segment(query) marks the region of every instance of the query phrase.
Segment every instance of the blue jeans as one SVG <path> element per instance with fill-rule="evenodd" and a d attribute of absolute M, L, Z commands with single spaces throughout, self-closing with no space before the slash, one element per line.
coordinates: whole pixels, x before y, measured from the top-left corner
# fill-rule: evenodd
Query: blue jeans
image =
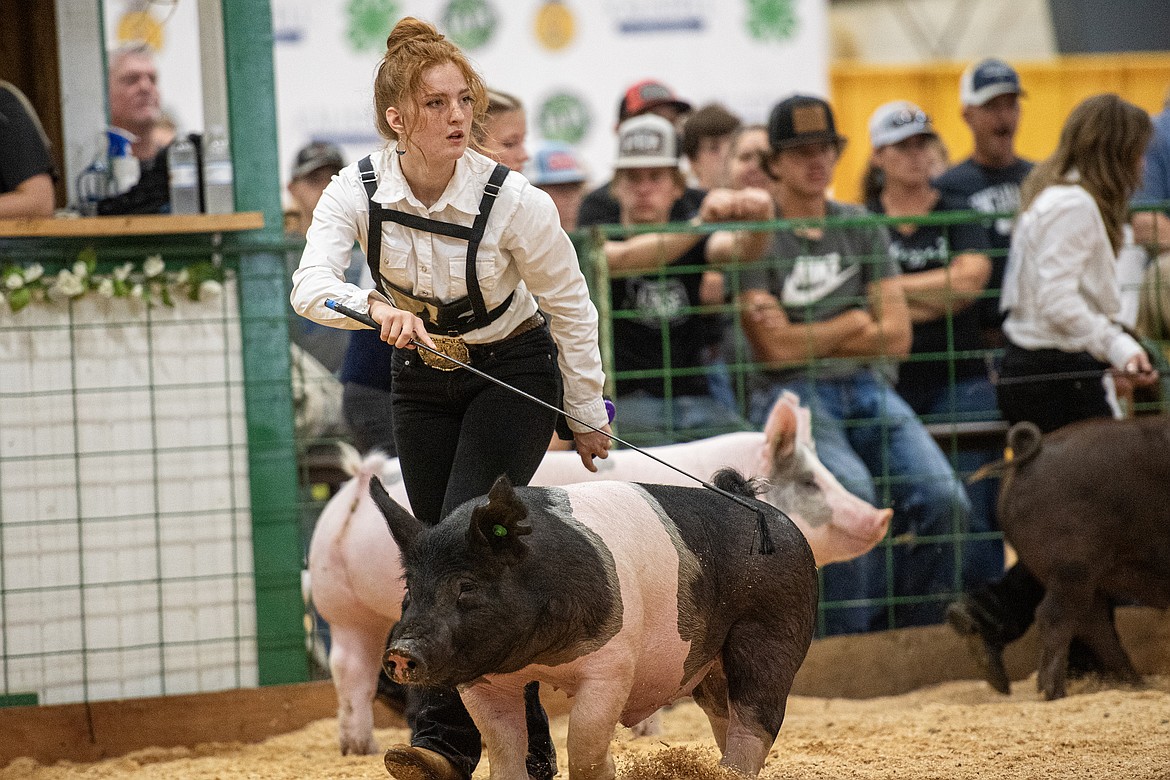
<path fill-rule="evenodd" d="M 894 512 L 890 537 L 871 552 L 851 561 L 822 567 L 822 603 L 859 601 L 868 603 L 822 607 L 824 634 L 857 633 L 880 628 L 941 623 L 945 603 L 957 590 L 958 555 L 954 535 L 965 530 L 971 505 L 948 461 L 907 403 L 880 377 L 867 369 L 839 379 L 795 379 L 752 394 L 752 421 L 761 426 L 773 404 L 784 389 L 796 392 L 811 411 L 813 437 L 821 460 L 850 492 L 876 505 L 892 505 Z M 885 610 L 876 602 L 894 597 L 894 601 Z M 897 603 L 900 597 L 909 597 L 910 603 Z"/>
<path fill-rule="evenodd" d="M 995 388 L 984 374 L 955 381 L 953 396 L 948 386 L 915 389 L 903 395 L 916 413 L 932 422 L 990 421 L 1000 419 Z M 962 542 L 963 580 L 964 588 L 968 590 L 1000 579 L 1004 571 L 1004 548 L 1000 537 Z M 986 478 L 965 487 L 972 506 L 969 527 L 971 534 L 998 532 L 997 503 L 999 478 Z M 981 467 L 1002 457 L 1002 448 L 960 449 L 950 450 L 944 446 L 958 474 L 964 479 Z"/>
<path fill-rule="evenodd" d="M 635 444 L 646 445 L 658 445 L 688 441 L 728 432 L 748 430 L 749 426 L 741 416 L 711 396 L 701 395 L 674 396 L 670 402 L 640 390 L 619 396 L 615 402 L 615 428 L 617 434 Z"/>

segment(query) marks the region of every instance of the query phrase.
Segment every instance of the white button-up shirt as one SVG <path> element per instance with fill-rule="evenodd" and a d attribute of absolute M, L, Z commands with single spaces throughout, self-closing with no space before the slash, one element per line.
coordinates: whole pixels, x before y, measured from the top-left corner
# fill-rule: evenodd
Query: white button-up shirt
<path fill-rule="evenodd" d="M 561 227 L 553 200 L 519 174 L 510 171 L 495 202 L 476 258 L 478 282 L 489 311 L 516 293 L 506 312 L 490 324 L 462 336 L 470 344 L 490 343 L 503 338 L 537 311 L 537 296 L 559 351 L 559 366 L 564 378 L 565 411 L 599 427 L 608 421 L 601 396 L 604 377 L 597 340 L 598 317 L 571 243 Z M 387 300 L 378 293 L 344 282 L 354 240 L 366 251 L 369 213 L 367 194 L 355 163 L 341 170 L 326 188 L 314 212 L 299 268 L 293 273 L 292 306 L 297 313 L 321 324 L 351 330 L 365 326 L 323 305 L 330 298 L 359 312 L 368 313 L 370 295 Z M 466 240 L 420 231 L 387 220 L 382 224 L 381 275 L 389 282 L 417 297 L 449 303 L 466 296 Z M 471 149 L 465 152 L 443 194 L 429 209 L 414 196 L 401 170 L 397 154 L 388 148 L 370 156 L 379 185 L 372 199 L 382 206 L 436 220 L 470 227 L 479 211 L 479 204 L 495 162 Z M 573 430 L 589 430 L 569 420 Z"/>
<path fill-rule="evenodd" d="M 1071 184 L 1050 186 L 1043 190 L 1016 222 L 1001 297 L 1001 310 L 1009 313 L 1002 328 L 1013 344 L 1026 349 L 1054 348 L 1069 352 L 1085 352 L 1120 369 L 1143 348 L 1112 319 L 1121 311 L 1116 255 L 1094 199 L 1082 186 Z"/>

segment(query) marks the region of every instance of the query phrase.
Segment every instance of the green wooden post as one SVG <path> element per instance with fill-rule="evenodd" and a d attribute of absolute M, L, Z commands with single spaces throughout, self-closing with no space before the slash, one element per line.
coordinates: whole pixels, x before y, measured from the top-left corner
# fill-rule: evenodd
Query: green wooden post
<path fill-rule="evenodd" d="M 259 680 L 264 685 L 308 680 L 300 583 L 302 547 L 300 539 L 287 325 L 284 257 L 263 247 L 266 241 L 280 240 L 283 231 L 278 168 L 272 24 L 269 0 L 222 0 L 227 98 L 237 211 L 261 211 L 266 227 L 250 236 L 240 236 L 239 285 L 253 536 Z"/>

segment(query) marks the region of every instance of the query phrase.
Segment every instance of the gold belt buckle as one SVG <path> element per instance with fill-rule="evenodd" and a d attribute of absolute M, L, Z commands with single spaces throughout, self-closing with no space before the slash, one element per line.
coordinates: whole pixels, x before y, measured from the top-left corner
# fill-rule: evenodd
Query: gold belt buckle
<path fill-rule="evenodd" d="M 438 351 L 449 357 L 464 363 L 470 363 L 469 351 L 466 342 L 461 338 L 431 334 L 431 338 Z M 419 349 L 424 364 L 432 368 L 444 371 L 453 371 L 460 367 L 457 363 L 428 351 L 424 348 Z"/>

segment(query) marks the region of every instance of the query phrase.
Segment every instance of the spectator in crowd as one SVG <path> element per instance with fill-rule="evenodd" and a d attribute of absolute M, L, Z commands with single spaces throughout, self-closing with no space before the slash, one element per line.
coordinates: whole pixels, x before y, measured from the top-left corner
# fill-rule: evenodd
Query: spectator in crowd
<path fill-rule="evenodd" d="M 49 141 L 32 106 L 20 90 L 8 82 L 0 80 L 0 219 L 48 217 L 53 215 L 54 205 L 53 163 L 49 150 Z"/>
<path fill-rule="evenodd" d="M 999 407 L 1008 422 L 1032 421 L 1045 433 L 1079 420 L 1114 416 L 1108 385 L 1110 369 L 1122 372 L 1137 386 L 1151 386 L 1158 376 L 1142 346 L 1114 320 L 1121 305 L 1116 263 L 1131 197 L 1141 181 L 1142 156 L 1152 132 L 1146 112 L 1110 93 L 1082 100 L 1065 122 L 1056 151 L 1033 170 L 1022 188 L 1023 211 L 1014 230 L 1002 297 L 1007 345 L 997 389 Z M 999 581 L 960 597 L 946 611 L 949 623 L 967 638 L 991 686 L 1006 694 L 1010 684 L 1002 661 L 1003 647 L 1027 631 L 1044 588 L 1021 563 L 1016 563 Z M 1075 642 L 1068 659 L 1074 670 L 1092 667 L 1094 660 L 1086 647 Z"/>
<path fill-rule="evenodd" d="M 704 346 L 717 338 L 704 331 L 712 321 L 688 310 L 699 305 L 702 272 L 650 273 L 673 267 L 691 267 L 757 258 L 767 246 L 767 233 L 648 233 L 605 242 L 604 249 L 612 278 L 614 364 L 617 372 L 670 370 L 665 376 L 617 379 L 616 426 L 623 435 L 642 442 L 663 443 L 696 438 L 747 427 L 743 419 L 711 395 L 707 378 L 701 371 Z M 676 134 L 669 121 L 652 113 L 625 120 L 619 128 L 619 143 L 612 188 L 620 210 L 621 224 L 628 226 L 664 223 L 686 187 L 679 165 Z M 770 219 L 774 205 L 765 191 L 749 189 L 736 192 L 724 189 L 710 192 L 702 202 L 695 222 Z"/>
<path fill-rule="evenodd" d="M 114 127 L 128 132 L 135 137 L 131 146 L 132 154 L 144 165 L 150 164 L 164 147 L 159 145 L 161 137 L 155 135 L 153 130 L 162 117 L 157 69 L 152 49 L 146 43 L 132 43 L 115 49 L 108 57 L 108 92 L 110 123 Z"/>
<path fill-rule="evenodd" d="M 733 189 L 752 187 L 763 189 L 774 194 L 776 182 L 769 169 L 767 161 L 772 154 L 766 125 L 750 125 L 742 127 L 733 135 L 728 156 L 728 185 Z"/>
<path fill-rule="evenodd" d="M 757 361 L 764 364 L 751 397 L 752 422 L 761 426 L 773 402 L 785 390 L 793 390 L 810 405 L 814 438 L 820 458 L 850 491 L 878 505 L 875 478 L 881 478 L 895 509 L 893 536 L 915 539 L 893 547 L 893 595 L 928 597 L 951 592 L 956 582 L 952 545 L 925 538 L 950 533 L 966 524 L 969 502 L 942 452 L 909 406 L 890 386 L 897 362 L 907 356 L 911 342 L 910 316 L 897 265 L 889 254 L 889 237 L 882 228 L 809 226 L 775 232 L 769 254 L 775 265 L 743 274 L 742 327 Z M 819 219 L 861 215 L 863 210 L 827 199 L 826 192 L 845 140 L 838 134 L 829 104 L 818 97 L 795 95 L 776 104 L 767 123 L 772 153 L 766 164 L 777 181 L 778 218 Z M 863 557 L 823 568 L 825 601 L 878 598 L 885 594 L 886 548 L 880 547 Z M 871 606 L 831 609 L 826 616 L 828 633 L 857 633 L 885 625 L 884 610 Z M 894 607 L 896 626 L 939 622 L 944 604 L 928 600 Z"/>
<path fill-rule="evenodd" d="M 308 232 L 314 210 L 324 191 L 332 179 L 345 165 L 340 149 L 332 144 L 317 141 L 310 143 L 298 151 L 291 169 L 287 189 L 294 206 L 289 226 L 289 235 L 303 239 Z M 297 317 L 292 322 L 291 340 L 332 374 L 341 367 L 351 336 L 351 332 L 315 323 L 302 317 Z M 293 269 L 298 258 L 292 256 Z"/>
<path fill-rule="evenodd" d="M 727 169 L 732 138 L 741 125 L 740 119 L 719 103 L 710 103 L 688 115 L 683 125 L 682 136 L 682 149 L 695 185 L 701 190 L 708 191 L 727 186 Z"/>
<path fill-rule="evenodd" d="M 988 244 L 983 226 L 972 223 L 948 225 L 907 223 L 892 226 L 890 250 L 900 269 L 912 326 L 911 359 L 901 364 L 895 389 L 917 414 L 935 421 L 958 422 L 998 418 L 994 391 L 984 361 L 978 357 L 947 359 L 947 353 L 982 351 L 978 315 L 971 305 L 983 291 L 991 272 L 991 262 L 983 250 Z M 882 174 L 883 187 L 866 205 L 871 212 L 896 217 L 918 217 L 945 210 L 938 190 L 931 185 L 930 169 L 933 139 L 937 138 L 929 117 L 920 107 L 905 100 L 882 104 L 872 115 L 868 126 L 872 148 L 871 165 Z M 963 552 L 964 580 L 969 586 L 998 579 L 1003 573 L 1003 545 L 996 539 L 965 544 Z M 995 530 L 996 485 L 988 479 L 966 487 L 972 502 L 969 531 L 980 533 Z M 956 463 L 961 473 L 969 473 L 1000 456 L 994 449 L 986 451 L 959 451 Z"/>
<path fill-rule="evenodd" d="M 636 83 L 627 89 L 619 103 L 618 123 L 642 114 L 651 113 L 664 117 L 675 126 L 691 109 L 691 105 L 678 97 L 665 85 L 653 79 Z M 608 224 L 617 224 L 619 220 L 619 208 L 611 193 L 611 182 L 607 182 L 585 196 L 577 217 L 579 227 Z M 704 195 L 701 190 L 687 188 L 676 209 L 672 210 L 671 221 L 681 221 L 697 211 Z"/>
<path fill-rule="evenodd" d="M 971 156 L 936 179 L 935 186 L 941 191 L 945 210 L 973 210 L 983 213 L 1016 212 L 1019 206 L 1019 186 L 1032 168 L 1032 163 L 1017 156 L 1014 145 L 1021 114 L 1020 99 L 1023 93 L 1018 73 L 1008 63 L 990 57 L 973 64 L 962 73 L 960 80 L 960 96 L 963 117 L 972 132 L 974 147 Z M 985 346 L 1000 346 L 1002 342 L 1000 327 L 999 296 L 1010 243 L 1013 220 L 1009 217 L 995 219 L 988 231 L 988 253 L 992 261 L 992 273 L 987 286 L 989 293 L 974 304 L 983 332 Z"/>
<path fill-rule="evenodd" d="M 526 174 L 531 183 L 548 193 L 557 207 L 562 227 L 568 234 L 577 229 L 577 216 L 583 197 L 587 177 L 579 155 L 571 146 L 558 142 L 547 142 L 538 149 Z"/>
<path fill-rule="evenodd" d="M 392 456 L 396 455 L 393 433 L 393 418 L 390 400 L 390 363 L 394 349 L 381 340 L 377 331 L 371 329 L 343 330 L 329 327 L 298 317 L 293 325 L 292 341 L 330 372 L 335 373 L 341 384 L 340 412 L 350 441 L 361 453 L 376 448 Z M 298 150 L 287 187 L 295 206 L 296 221 L 290 233 L 304 237 L 311 223 L 313 213 L 325 189 L 346 164 L 341 150 L 331 143 L 315 141 Z M 354 245 L 347 280 L 365 289 L 373 288 L 373 282 L 361 251 Z M 294 370 L 304 361 L 294 360 Z"/>
<path fill-rule="evenodd" d="M 527 125 L 526 112 L 520 100 L 513 95 L 494 89 L 488 89 L 488 107 L 483 126 L 484 137 L 480 143 L 481 151 L 488 156 L 516 171 L 520 172 L 529 158 L 526 146 Z"/>
<path fill-rule="evenodd" d="M 1134 213 L 1131 220 L 1135 243 L 1148 251 L 1151 261 L 1144 273 L 1139 306 L 1137 330 L 1145 336 L 1162 341 L 1170 341 L 1170 211 L 1139 211 Z M 1153 136 L 1145 156 L 1143 183 L 1133 202 L 1138 205 L 1170 201 L 1170 93 L 1168 91 L 1163 110 L 1153 118 Z M 1170 347 L 1164 347 L 1165 356 L 1170 359 Z"/>
<path fill-rule="evenodd" d="M 1139 314 L 1139 325 L 1147 335 L 1163 339 L 1170 338 L 1170 262 L 1170 211 L 1145 210 L 1134 212 L 1131 220 L 1135 244 L 1146 249 L 1151 261 L 1145 272 Z M 1142 187 L 1134 198 L 1135 205 L 1142 206 L 1170 200 L 1170 93 L 1168 91 L 1162 112 L 1153 117 L 1153 136 L 1146 152 Z"/>
<path fill-rule="evenodd" d="M 950 162 L 949 151 L 940 136 L 935 134 L 927 137 L 926 146 L 927 167 L 929 172 L 929 177 L 932 181 L 940 176 L 950 168 Z M 861 182 L 862 200 L 863 204 L 870 204 L 880 197 L 885 183 L 883 168 L 876 165 L 872 155 L 863 173 Z"/>
<path fill-rule="evenodd" d="M 1163 110 L 1153 118 L 1153 135 L 1145 156 L 1142 184 L 1134 199 L 1136 204 L 1141 205 L 1170 201 L 1170 90 L 1165 99 Z M 1135 243 L 1153 250 L 1153 254 L 1170 250 L 1170 211 L 1141 211 L 1132 216 Z"/>

